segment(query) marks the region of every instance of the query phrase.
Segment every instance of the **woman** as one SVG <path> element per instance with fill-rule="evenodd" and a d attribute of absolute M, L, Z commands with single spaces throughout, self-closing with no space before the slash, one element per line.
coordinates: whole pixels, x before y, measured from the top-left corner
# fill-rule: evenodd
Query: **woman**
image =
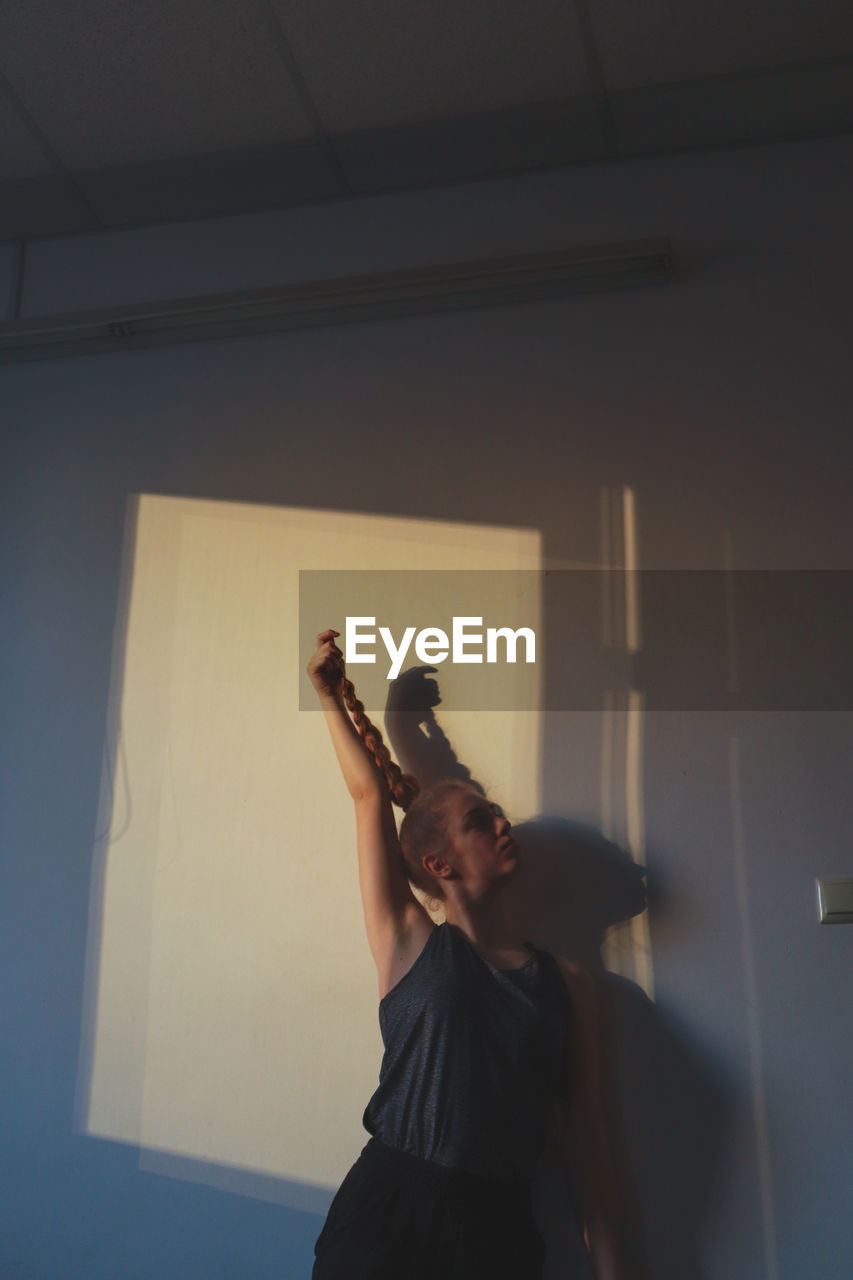
<path fill-rule="evenodd" d="M 580 1082 L 596 1076 L 592 1022 L 594 1004 L 585 975 L 519 938 L 505 892 L 520 868 L 520 853 L 503 812 L 468 784 L 448 781 L 418 795 L 416 780 L 401 775 L 345 677 L 343 658 L 332 629 L 322 632 L 307 670 L 323 709 L 341 771 L 355 806 L 360 887 L 369 946 L 377 967 L 384 1052 L 379 1085 L 364 1113 L 365 1128 L 373 1135 L 337 1193 L 315 1248 L 314 1280 L 539 1280 L 545 1251 L 531 1212 L 530 1182 L 556 1100 L 588 1103 L 565 1112 L 581 1119 L 561 1126 L 566 1151 L 585 1146 L 591 1155 L 575 1184 L 585 1208 L 586 1230 L 600 1280 L 623 1275 L 604 1226 L 606 1200 L 597 1195 L 602 1151 L 594 1092 Z M 443 901 L 446 921 L 437 927 L 414 893 L 412 885 Z M 398 838 L 391 799 L 406 810 Z"/>

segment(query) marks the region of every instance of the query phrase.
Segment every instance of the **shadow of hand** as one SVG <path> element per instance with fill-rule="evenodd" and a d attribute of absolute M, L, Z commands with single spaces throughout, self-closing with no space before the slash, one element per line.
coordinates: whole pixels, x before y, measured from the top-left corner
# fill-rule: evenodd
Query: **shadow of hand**
<path fill-rule="evenodd" d="M 438 669 L 430 666 L 408 668 L 390 685 L 385 710 L 385 726 L 387 737 L 403 771 L 416 777 L 423 789 L 447 778 L 459 779 L 484 792 L 481 784 L 475 781 L 467 767 L 459 760 L 449 740 L 436 719 L 434 708 L 441 704 L 438 682 L 432 677 Z"/>
<path fill-rule="evenodd" d="M 441 703 L 438 684 L 430 675 L 437 673 L 437 668 L 429 666 L 411 667 L 403 672 L 390 684 L 385 711 L 386 716 L 406 715 L 416 725 L 432 722 L 434 718 L 433 708 Z"/>

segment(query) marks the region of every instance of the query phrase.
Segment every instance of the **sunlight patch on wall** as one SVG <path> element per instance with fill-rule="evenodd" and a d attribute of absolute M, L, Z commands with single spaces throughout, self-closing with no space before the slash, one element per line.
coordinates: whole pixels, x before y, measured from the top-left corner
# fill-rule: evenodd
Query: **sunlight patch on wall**
<path fill-rule="evenodd" d="M 203 1181 L 202 1165 L 278 1180 L 282 1200 L 304 1208 L 299 1187 L 335 1187 L 366 1138 L 360 1116 L 376 1084 L 380 1057 L 376 976 L 364 934 L 357 880 L 353 817 L 320 713 L 298 710 L 298 573 L 306 569 L 538 569 L 541 537 L 534 531 L 146 496 L 136 499 L 115 650 L 110 718 L 93 873 L 85 1021 L 76 1117 L 76 1130 L 170 1154 Z M 539 718 L 536 712 L 455 712 L 442 706 L 441 722 L 461 756 L 518 818 L 539 812 Z"/>

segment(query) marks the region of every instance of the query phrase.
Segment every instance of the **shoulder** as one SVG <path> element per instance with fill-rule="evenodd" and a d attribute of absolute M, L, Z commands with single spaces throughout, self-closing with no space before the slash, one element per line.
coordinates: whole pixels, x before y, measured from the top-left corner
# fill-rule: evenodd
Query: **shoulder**
<path fill-rule="evenodd" d="M 404 913 L 403 926 L 396 934 L 391 945 L 377 961 L 380 1000 L 384 1000 L 408 974 L 420 959 L 431 939 L 439 933 L 440 926 L 436 926 L 418 902 L 417 910 L 412 909 Z"/>
<path fill-rule="evenodd" d="M 586 967 L 564 956 L 553 956 L 556 965 L 568 995 L 571 1008 L 571 1017 L 578 1049 L 587 1057 L 594 1052 L 600 1040 L 602 1016 L 602 981 Z"/>
<path fill-rule="evenodd" d="M 598 989 L 598 981 L 589 969 L 568 957 L 559 955 L 552 955 L 553 960 L 565 984 L 573 998 L 578 998 L 583 1002 L 595 997 Z"/>
<path fill-rule="evenodd" d="M 568 1091 L 576 1098 L 585 1097 L 586 1105 L 597 1110 L 600 1077 L 602 1066 L 602 980 L 586 967 L 564 956 L 554 956 L 571 1000 L 573 1029 L 571 1061 L 571 1079 Z"/>

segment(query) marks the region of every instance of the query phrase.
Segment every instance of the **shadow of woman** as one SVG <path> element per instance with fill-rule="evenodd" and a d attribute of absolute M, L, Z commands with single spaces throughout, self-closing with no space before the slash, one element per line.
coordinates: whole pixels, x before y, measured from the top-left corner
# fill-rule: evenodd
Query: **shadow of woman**
<path fill-rule="evenodd" d="M 581 964 L 595 977 L 600 999 L 600 1053 L 605 1120 L 613 1155 L 631 1280 L 703 1280 L 702 1242 L 719 1186 L 719 1170 L 733 1102 L 725 1078 L 711 1054 L 635 983 L 606 971 L 601 954 L 607 930 L 646 910 L 645 873 L 628 854 L 590 826 L 560 818 L 539 817 L 514 826 L 513 833 L 523 853 L 522 872 L 513 886 L 514 906 L 522 936 L 541 948 Z M 387 736 L 402 768 L 427 786 L 443 778 L 458 778 L 483 791 L 466 764 L 459 760 L 434 715 L 440 699 L 433 668 L 419 666 L 401 674 L 390 689 L 385 718 Z M 543 1280 L 592 1278 L 576 1208 L 577 1198 L 551 1142 L 542 1154 L 533 1187 L 537 1222 L 548 1249 Z"/>

